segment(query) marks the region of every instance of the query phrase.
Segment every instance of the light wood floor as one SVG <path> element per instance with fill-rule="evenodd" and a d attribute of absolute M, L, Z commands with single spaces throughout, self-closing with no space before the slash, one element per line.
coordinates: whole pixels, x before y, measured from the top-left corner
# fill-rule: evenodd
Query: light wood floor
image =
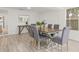
<path fill-rule="evenodd" d="M 40 50 L 36 49 L 36 48 L 33 43 L 35 42 L 33 41 L 34 39 L 30 37 L 28 33 L 27 34 L 15 35 L 14 35 L 0 36 L 0 52 L 38 52 L 36 51 L 41 52 L 46 52 L 46 50 L 47 52 L 46 48 L 41 48 Z M 79 50 L 79 42 L 71 40 L 69 40 L 69 44 L 68 47 L 69 45 L 69 50 L 67 51 L 72 52 L 78 52 Z M 47 51 L 52 51 L 51 52 L 53 51 L 56 52 L 58 51 L 54 50 L 52 48 Z M 65 49 L 66 47 L 63 48 Z M 65 50 L 64 50 L 64 51 L 65 51 Z"/>

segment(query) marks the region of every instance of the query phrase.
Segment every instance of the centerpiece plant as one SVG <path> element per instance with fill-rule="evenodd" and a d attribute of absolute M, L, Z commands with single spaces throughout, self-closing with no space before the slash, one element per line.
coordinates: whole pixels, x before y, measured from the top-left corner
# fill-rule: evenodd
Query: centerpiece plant
<path fill-rule="evenodd" d="M 44 21 L 37 21 L 36 23 L 38 27 L 39 25 L 39 27 L 41 31 L 41 27 L 44 25 Z"/>

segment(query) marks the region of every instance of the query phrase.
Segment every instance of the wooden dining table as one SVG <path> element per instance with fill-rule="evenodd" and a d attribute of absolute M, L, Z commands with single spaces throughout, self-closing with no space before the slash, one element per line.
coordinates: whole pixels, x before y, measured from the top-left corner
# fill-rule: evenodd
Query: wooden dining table
<path fill-rule="evenodd" d="M 58 32 L 63 30 L 60 29 L 56 29 L 58 30 L 51 28 L 46 28 L 42 29 L 42 27 L 40 31 L 43 32 L 47 33 L 54 32 Z"/>
<path fill-rule="evenodd" d="M 52 28 L 46 28 L 42 29 L 41 27 L 40 33 L 41 31 L 42 35 L 47 35 L 45 36 L 53 37 L 54 35 L 55 34 L 56 34 L 61 31 L 63 30 L 59 29 L 56 30 Z"/>

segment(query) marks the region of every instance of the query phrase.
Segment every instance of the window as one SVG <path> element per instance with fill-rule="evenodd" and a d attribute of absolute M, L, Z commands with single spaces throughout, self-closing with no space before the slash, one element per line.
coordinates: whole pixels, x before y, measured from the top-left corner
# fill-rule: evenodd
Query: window
<path fill-rule="evenodd" d="M 72 9 L 68 9 L 67 11 L 67 15 L 66 19 L 67 17 L 66 23 L 68 27 L 70 27 L 71 30 L 78 30 L 78 26 L 79 18 L 79 8 L 70 8 Z"/>

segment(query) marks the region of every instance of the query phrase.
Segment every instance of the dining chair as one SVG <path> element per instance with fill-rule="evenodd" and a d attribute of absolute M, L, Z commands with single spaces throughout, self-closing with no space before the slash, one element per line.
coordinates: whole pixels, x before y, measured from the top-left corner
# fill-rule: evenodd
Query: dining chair
<path fill-rule="evenodd" d="M 59 30 L 59 24 L 54 24 L 54 28 L 55 30 Z"/>
<path fill-rule="evenodd" d="M 44 41 L 48 43 L 48 39 L 50 39 L 46 36 L 47 37 L 43 36 L 40 36 L 39 33 L 38 29 L 35 25 L 33 26 L 32 27 L 34 34 L 34 38 L 37 42 L 38 48 L 39 50 L 41 46 L 40 47 L 40 43 Z"/>
<path fill-rule="evenodd" d="M 35 24 L 30 24 L 33 25 L 37 25 Z"/>
<path fill-rule="evenodd" d="M 62 48 L 63 44 L 67 44 L 67 52 L 68 50 L 68 45 L 69 33 L 69 28 L 68 27 L 64 27 L 62 33 L 61 37 L 57 36 L 53 38 L 52 39 L 53 42 L 58 44 L 58 51 L 59 49 L 59 45 L 61 45 L 61 50 L 62 52 Z"/>
<path fill-rule="evenodd" d="M 48 24 L 48 28 L 51 29 L 52 29 L 52 24 Z"/>

